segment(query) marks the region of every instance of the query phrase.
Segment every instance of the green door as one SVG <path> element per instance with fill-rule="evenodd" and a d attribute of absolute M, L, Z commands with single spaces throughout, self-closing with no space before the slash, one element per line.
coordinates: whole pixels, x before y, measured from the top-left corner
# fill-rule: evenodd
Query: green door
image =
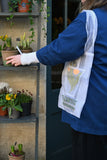
<path fill-rule="evenodd" d="M 61 110 L 57 107 L 58 99 L 59 89 L 61 85 L 61 73 L 64 65 L 62 64 L 54 66 L 50 67 L 47 67 L 47 105 L 46 118 L 47 116 L 46 123 L 46 160 L 69 160 L 71 156 L 72 143 L 71 138 L 71 130 L 70 126 L 66 124 L 61 122 Z M 49 17 L 48 24 L 48 30 L 47 37 L 48 43 L 49 43 L 56 38 L 57 38 L 58 34 L 63 31 L 66 27 L 76 16 L 78 12 L 79 4 L 80 3 L 76 0 L 48 0 L 48 5 L 50 8 L 51 16 Z"/>

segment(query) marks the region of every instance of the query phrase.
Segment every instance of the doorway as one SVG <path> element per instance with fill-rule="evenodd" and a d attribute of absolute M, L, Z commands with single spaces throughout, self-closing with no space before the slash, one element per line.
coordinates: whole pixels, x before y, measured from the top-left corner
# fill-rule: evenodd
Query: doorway
<path fill-rule="evenodd" d="M 57 106 L 59 90 L 61 86 L 61 75 L 63 68 L 64 64 L 58 64 L 60 65 L 52 66 L 53 67 L 48 66 L 47 69 L 47 93 L 46 97 L 47 97 L 46 103 L 47 101 L 46 121 L 46 160 L 66 160 L 70 159 L 71 155 L 72 144 L 71 135 L 71 130 L 70 126 L 61 122 L 61 111 Z M 50 8 L 51 15 L 48 20 L 48 28 L 47 39 L 47 43 L 49 43 L 53 40 L 57 38 L 59 33 L 63 31 L 72 21 L 77 15 L 79 10 L 80 1 L 78 0 L 48 0 L 48 5 Z"/>

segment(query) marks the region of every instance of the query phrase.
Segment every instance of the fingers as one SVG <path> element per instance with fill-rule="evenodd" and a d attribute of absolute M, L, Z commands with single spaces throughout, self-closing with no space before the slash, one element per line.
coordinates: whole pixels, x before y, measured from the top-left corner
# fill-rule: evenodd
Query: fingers
<path fill-rule="evenodd" d="M 7 62 L 5 63 L 7 64 L 11 63 L 12 65 L 17 66 L 21 65 L 21 55 L 17 55 L 15 56 L 11 56 L 6 58 Z"/>
<path fill-rule="evenodd" d="M 15 63 L 15 58 L 8 58 L 11 59 L 6 62 L 6 64 L 12 63 L 10 64 L 13 64 Z M 7 58 L 5 59 L 7 60 Z"/>
<path fill-rule="evenodd" d="M 10 56 L 6 58 L 6 60 L 10 60 L 14 58 L 16 56 Z"/>
<path fill-rule="evenodd" d="M 13 61 L 12 65 L 17 66 L 19 66 L 21 64 L 15 63 Z"/>
<path fill-rule="evenodd" d="M 12 63 L 12 60 L 10 60 L 5 63 L 7 64 Z"/>

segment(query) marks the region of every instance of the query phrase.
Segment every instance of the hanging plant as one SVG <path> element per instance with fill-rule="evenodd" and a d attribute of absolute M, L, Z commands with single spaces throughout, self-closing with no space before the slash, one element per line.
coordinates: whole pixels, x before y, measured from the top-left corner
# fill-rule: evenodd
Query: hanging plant
<path fill-rule="evenodd" d="M 31 33 L 29 37 L 31 39 L 31 43 L 32 43 L 34 42 L 35 32 L 33 27 L 34 23 L 34 19 L 30 13 L 32 12 L 32 9 L 35 4 L 34 2 L 36 2 L 41 5 L 40 10 L 40 12 L 47 12 L 47 15 L 43 17 L 45 18 L 43 19 L 47 20 L 50 15 L 50 8 L 45 6 L 46 4 L 47 3 L 43 0 L 25 0 L 27 7 L 27 9 L 17 9 L 20 8 L 20 7 L 25 5 L 24 2 L 24 0 L 10 0 L 8 4 L 9 4 L 9 10 L 11 13 L 11 15 L 6 18 L 8 22 L 9 20 L 11 23 L 10 22 L 11 28 L 14 24 L 13 20 L 14 16 L 14 12 L 20 11 L 19 12 L 22 10 L 22 12 L 26 12 L 25 11 L 29 13 L 29 22 L 31 26 L 31 28 L 29 30 L 30 34 Z M 42 30 L 46 31 L 45 27 L 43 25 Z M 28 7 L 29 5 L 29 9 Z"/>

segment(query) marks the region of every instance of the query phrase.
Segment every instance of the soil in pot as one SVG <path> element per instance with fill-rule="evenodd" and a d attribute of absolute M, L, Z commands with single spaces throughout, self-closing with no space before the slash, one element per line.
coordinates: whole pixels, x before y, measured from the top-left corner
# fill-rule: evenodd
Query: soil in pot
<path fill-rule="evenodd" d="M 7 65 L 6 62 L 6 58 L 10 56 L 17 55 L 18 53 L 18 51 L 16 50 L 3 50 L 1 51 L 2 57 L 3 65 L 8 66 L 12 64 Z"/>

